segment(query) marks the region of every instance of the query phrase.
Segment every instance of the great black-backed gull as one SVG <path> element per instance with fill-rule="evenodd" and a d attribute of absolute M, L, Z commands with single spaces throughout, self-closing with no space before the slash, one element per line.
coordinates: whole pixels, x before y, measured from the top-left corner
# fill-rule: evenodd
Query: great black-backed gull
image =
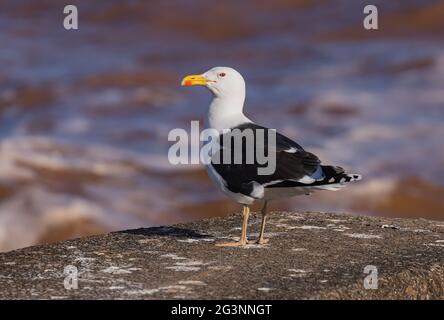
<path fill-rule="evenodd" d="M 245 155 L 241 163 L 215 161 L 211 160 L 207 167 L 210 176 L 223 192 L 243 206 L 243 218 L 241 238 L 238 242 L 223 243 L 222 246 L 242 246 L 247 244 L 247 229 L 249 214 L 249 206 L 256 201 L 263 201 L 260 235 L 256 242 L 265 245 L 264 232 L 267 214 L 267 205 L 268 201 L 284 197 L 308 194 L 317 190 L 337 190 L 350 182 L 360 180 L 361 176 L 357 174 L 347 174 L 342 168 L 337 166 L 323 165 L 317 156 L 304 150 L 299 144 L 273 130 L 276 144 L 273 148 L 269 148 L 266 140 L 263 146 L 266 154 L 275 156 L 275 170 L 270 174 L 258 174 L 258 168 L 262 166 L 256 160 L 252 163 L 247 161 Z M 257 125 L 243 114 L 243 110 L 246 92 L 244 79 L 240 73 L 230 67 L 215 67 L 202 74 L 196 75 L 189 75 L 183 78 L 182 85 L 187 86 L 199 85 L 207 87 L 213 94 L 213 99 L 209 107 L 206 126 L 219 132 L 220 153 L 226 152 L 228 147 L 232 153 L 246 151 L 246 141 L 244 141 L 241 150 L 234 149 L 232 144 L 226 145 L 222 144 L 223 136 L 235 128 L 242 133 L 248 130 L 254 132 L 255 139 L 259 130 L 266 131 L 260 135 L 266 139 L 270 129 Z"/>

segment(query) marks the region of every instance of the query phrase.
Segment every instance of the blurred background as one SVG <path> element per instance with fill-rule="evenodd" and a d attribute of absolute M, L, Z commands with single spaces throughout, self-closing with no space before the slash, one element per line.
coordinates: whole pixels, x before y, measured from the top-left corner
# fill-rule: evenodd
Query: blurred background
<path fill-rule="evenodd" d="M 229 214 L 240 208 L 214 188 L 202 166 L 173 167 L 167 160 L 168 134 L 173 127 L 189 130 L 190 120 L 203 120 L 212 96 L 202 88 L 180 88 L 180 80 L 186 74 L 203 72 L 214 66 L 231 66 L 240 71 L 247 81 L 246 114 L 261 124 L 278 129 L 321 157 L 323 162 L 341 165 L 349 171 L 364 174 L 364 180 L 337 193 L 325 192 L 274 203 L 271 208 L 298 211 L 312 210 L 398 217 L 444 218 L 444 2 L 428 0 L 372 0 L 379 10 L 379 31 L 365 31 L 362 25 L 364 7 L 369 2 L 360 0 L 194 1 L 98 0 L 92 1 L 28 0 L 1 0 L 0 10 L 0 251 L 114 230 L 173 223 Z M 66 31 L 63 27 L 63 7 L 69 3 L 79 8 L 79 31 Z"/>

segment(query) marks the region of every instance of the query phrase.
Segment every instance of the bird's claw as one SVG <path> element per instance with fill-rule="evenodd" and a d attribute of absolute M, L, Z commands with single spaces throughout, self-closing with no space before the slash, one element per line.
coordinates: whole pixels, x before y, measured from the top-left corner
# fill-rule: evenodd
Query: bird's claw
<path fill-rule="evenodd" d="M 259 239 L 255 240 L 252 240 L 248 241 L 248 244 L 255 244 L 264 245 L 269 243 L 269 239 Z"/>
<path fill-rule="evenodd" d="M 244 241 L 240 240 L 242 241 L 231 242 L 217 243 L 216 246 L 223 247 L 235 247 L 244 246 L 249 242 L 245 240 Z"/>

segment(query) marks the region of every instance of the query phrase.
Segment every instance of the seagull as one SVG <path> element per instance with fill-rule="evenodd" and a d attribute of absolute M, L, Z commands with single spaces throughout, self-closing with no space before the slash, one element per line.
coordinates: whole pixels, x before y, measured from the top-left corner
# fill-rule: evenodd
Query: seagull
<path fill-rule="evenodd" d="M 230 151 L 230 155 L 237 152 L 242 152 L 246 151 L 246 145 L 242 143 L 242 149 L 235 149 L 231 142 L 228 146 L 222 143 L 224 135 L 233 130 L 243 133 L 249 130 L 253 132 L 255 140 L 259 138 L 257 132 L 262 131 L 266 137 L 274 132 L 275 144 L 271 149 L 266 140 L 262 146 L 267 154 L 275 157 L 275 170 L 269 174 L 259 174 L 258 170 L 261 165 L 257 161 L 247 162 L 243 157 L 241 163 L 214 161 L 212 154 L 207 166 L 208 173 L 217 186 L 227 195 L 243 206 L 241 236 L 239 241 L 217 244 L 221 246 L 244 246 L 250 242 L 247 238 L 247 229 L 250 210 L 249 206 L 258 201 L 263 202 L 261 213 L 262 217 L 259 237 L 255 242 L 261 245 L 268 243 L 264 236 L 268 202 L 272 200 L 300 195 L 307 195 L 318 190 L 328 190 L 335 191 L 340 189 L 351 182 L 361 180 L 361 174 L 347 174 L 340 166 L 323 165 L 318 157 L 314 154 L 304 150 L 299 144 L 272 129 L 258 125 L 244 115 L 243 111 L 246 94 L 246 87 L 244 79 L 240 73 L 231 67 L 215 67 L 204 73 L 185 76 L 181 82 L 181 86 L 204 86 L 212 92 L 213 98 L 208 110 L 206 122 L 206 127 L 218 131 L 220 145 L 219 154 Z"/>

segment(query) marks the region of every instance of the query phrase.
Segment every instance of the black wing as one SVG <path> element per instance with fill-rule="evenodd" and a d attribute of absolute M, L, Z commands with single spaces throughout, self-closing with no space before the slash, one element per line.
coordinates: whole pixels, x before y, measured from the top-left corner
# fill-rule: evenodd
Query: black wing
<path fill-rule="evenodd" d="M 232 129 L 237 129 L 243 133 L 247 130 L 252 130 L 255 140 L 255 148 L 248 148 L 254 151 L 254 163 L 247 163 L 246 158 L 246 140 L 242 141 L 242 162 L 238 164 L 234 163 L 234 152 L 232 152 L 231 163 L 218 163 L 212 160 L 211 164 L 216 171 L 225 181 L 226 187 L 231 191 L 237 193 L 249 194 L 251 190 L 251 183 L 256 182 L 262 185 L 273 184 L 277 182 L 282 182 L 289 181 L 296 182 L 306 176 L 310 176 L 316 173 L 321 162 L 316 155 L 306 151 L 297 143 L 279 133 L 276 133 L 276 147 L 269 150 L 268 145 L 268 132 L 270 129 L 250 123 L 247 123 Z M 272 174 L 266 175 L 262 175 L 258 174 L 258 168 L 263 168 L 267 166 L 258 162 L 256 156 L 256 140 L 259 136 L 264 138 L 264 144 L 261 143 L 259 149 L 262 145 L 264 149 L 258 151 L 268 157 L 272 151 L 275 153 L 276 161 L 276 169 Z M 222 147 L 216 155 L 212 159 L 223 159 L 223 155 L 227 147 L 233 151 L 234 145 L 232 142 L 227 146 L 223 144 L 224 138 L 224 134 L 219 137 L 219 142 Z M 259 135 L 256 133 L 261 129 L 263 134 Z"/>

